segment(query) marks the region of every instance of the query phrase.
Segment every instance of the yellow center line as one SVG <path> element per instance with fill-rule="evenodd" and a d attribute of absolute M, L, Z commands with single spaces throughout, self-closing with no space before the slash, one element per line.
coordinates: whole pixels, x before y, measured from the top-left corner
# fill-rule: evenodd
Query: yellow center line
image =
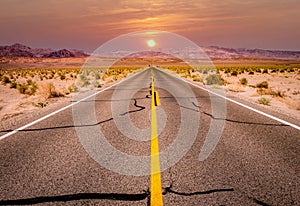
<path fill-rule="evenodd" d="M 152 77 L 151 90 L 152 94 L 151 109 L 151 172 L 150 193 L 150 205 L 153 206 L 162 206 L 163 204 L 162 191 L 161 182 L 160 167 L 159 150 L 158 137 L 157 130 L 156 109 L 154 95 L 154 73 L 152 69 Z"/>

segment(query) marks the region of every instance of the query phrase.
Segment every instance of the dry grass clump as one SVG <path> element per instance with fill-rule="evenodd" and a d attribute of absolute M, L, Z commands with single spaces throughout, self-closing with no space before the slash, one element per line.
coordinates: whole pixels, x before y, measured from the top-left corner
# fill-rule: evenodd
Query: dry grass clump
<path fill-rule="evenodd" d="M 256 90 L 259 95 L 270 95 L 274 97 L 281 97 L 281 98 L 285 97 L 285 92 L 280 90 L 275 90 L 271 88 L 266 89 L 264 88 L 260 88 Z"/>
<path fill-rule="evenodd" d="M 280 90 L 275 90 L 271 88 L 269 88 L 269 85 L 267 81 L 263 81 L 263 82 L 257 84 L 256 86 L 258 89 L 257 88 L 257 93 L 260 95 L 270 95 L 274 97 L 279 97 L 283 98 L 285 96 L 285 92 L 284 92 Z"/>
<path fill-rule="evenodd" d="M 4 75 L 1 79 L 1 83 L 4 85 L 9 84 L 11 81 L 9 77 L 5 76 Z"/>
<path fill-rule="evenodd" d="M 48 101 L 43 100 L 45 101 L 41 100 L 37 102 L 33 102 L 32 105 L 39 108 L 43 108 L 47 106 L 48 105 Z"/>
<path fill-rule="evenodd" d="M 240 78 L 240 83 L 243 85 L 247 85 L 248 83 L 248 82 L 247 78 L 242 78 L 241 80 Z"/>
<path fill-rule="evenodd" d="M 78 91 L 78 89 L 75 84 L 76 83 L 72 83 L 72 84 L 68 86 L 66 93 L 67 94 L 68 94 Z"/>
<path fill-rule="evenodd" d="M 46 82 L 39 85 L 39 95 L 45 98 L 46 99 L 56 97 L 61 97 L 65 96 L 65 93 L 55 88 L 56 87 L 52 84 L 54 83 Z"/>
<path fill-rule="evenodd" d="M 198 82 L 203 82 L 203 79 L 202 78 L 198 76 L 191 77 L 193 78 L 193 81 Z"/>
<path fill-rule="evenodd" d="M 218 74 L 210 74 L 206 79 L 206 84 L 209 85 L 222 85 L 223 83 L 221 76 Z"/>
<path fill-rule="evenodd" d="M 259 88 L 263 88 L 267 89 L 268 87 L 269 86 L 267 81 L 263 81 L 263 82 L 257 84 L 256 87 Z"/>
<path fill-rule="evenodd" d="M 37 84 L 33 81 L 30 79 L 26 81 L 26 83 L 21 84 L 17 84 L 16 87 L 18 91 L 22 94 L 26 94 L 31 95 L 35 94 L 35 93 L 37 89 Z"/>
<path fill-rule="evenodd" d="M 260 104 L 261 104 L 265 105 L 270 106 L 270 104 L 271 100 L 267 98 L 263 97 L 262 97 L 256 101 Z"/>

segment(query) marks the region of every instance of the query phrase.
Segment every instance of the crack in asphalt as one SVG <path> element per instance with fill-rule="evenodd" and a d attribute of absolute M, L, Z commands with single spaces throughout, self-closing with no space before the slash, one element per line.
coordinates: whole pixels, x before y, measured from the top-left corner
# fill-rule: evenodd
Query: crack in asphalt
<path fill-rule="evenodd" d="M 138 105 L 137 103 L 137 99 L 133 99 L 134 101 L 134 106 L 140 109 L 134 110 L 133 110 L 126 112 L 122 114 L 119 115 L 122 116 L 123 116 L 127 114 L 141 111 L 145 109 L 146 107 Z"/>
<path fill-rule="evenodd" d="M 90 199 L 98 200 L 102 200 L 104 199 L 109 200 L 130 201 L 140 201 L 146 199 L 150 194 L 148 190 L 141 193 L 132 194 L 122 193 L 80 193 L 64 195 L 52 196 L 42 196 L 38 197 L 21 199 L 11 200 L 2 200 L 0 201 L 0 205 L 27 205 L 44 203 L 49 202 L 65 202 L 79 200 L 92 200 Z"/>
<path fill-rule="evenodd" d="M 202 110 L 201 109 L 201 107 L 196 105 L 194 102 L 192 102 L 193 106 L 198 107 L 200 111 L 196 111 L 199 112 L 200 112 L 206 115 L 215 120 L 223 120 L 229 122 L 237 123 L 242 124 L 256 125 L 271 126 L 288 126 L 290 125 L 282 124 L 267 123 L 251 122 L 241 121 L 224 118 L 222 118 L 214 117 L 213 115 Z M 178 105 L 181 107 L 184 107 L 180 105 Z M 188 108 L 191 110 L 194 110 L 190 108 Z M 185 106 L 184 108 L 186 108 Z"/>
<path fill-rule="evenodd" d="M 69 125 L 53 127 L 38 128 L 28 129 L 18 130 L 18 132 L 27 132 L 42 131 L 47 130 L 64 129 L 69 128 L 86 127 L 90 127 L 99 125 L 110 121 L 114 119 L 112 117 L 110 118 L 93 124 L 79 125 Z M 134 101 L 134 106 L 138 108 L 140 108 L 139 109 L 126 112 L 119 115 L 123 116 L 129 113 L 132 113 L 144 110 L 146 107 L 138 105 L 137 103 L 137 99 L 146 99 L 144 98 L 135 98 Z M 6 130 L 0 130 L 0 133 L 3 133 L 15 131 L 12 129 L 8 129 Z"/>
<path fill-rule="evenodd" d="M 175 191 L 176 190 L 172 190 L 172 185 L 171 185 L 168 187 L 164 188 L 163 195 L 166 195 L 167 193 L 171 193 L 182 196 L 189 196 L 200 195 L 204 195 L 213 193 L 226 192 L 232 192 L 235 190 L 232 188 L 219 189 L 215 189 L 204 191 L 200 191 L 188 193 Z"/>
<path fill-rule="evenodd" d="M 18 132 L 26 132 L 39 131 L 48 130 L 59 129 L 72 128 L 81 127 L 96 126 L 109 121 L 113 120 L 113 118 L 109 118 L 109 119 L 98 122 L 94 124 L 82 125 L 70 125 L 62 126 L 52 127 L 38 128 L 28 129 L 18 130 Z M 140 109 L 134 110 L 133 110 L 120 114 L 120 116 L 123 116 L 127 114 L 141 111 L 145 109 L 147 107 L 142 106 L 137 104 L 137 99 L 146 99 L 148 95 L 146 97 L 142 98 L 134 98 L 134 106 Z M 0 130 L 0 133 L 3 133 L 15 131 L 12 129 L 8 129 L 6 130 Z M 122 101 L 120 100 L 115 100 L 118 101 Z"/>
<path fill-rule="evenodd" d="M 257 204 L 263 206 L 272 206 L 268 204 L 255 198 L 249 197 L 248 198 L 252 200 Z"/>
<path fill-rule="evenodd" d="M 182 108 L 190 110 L 196 112 L 200 112 L 198 110 L 184 106 L 177 103 L 175 104 Z"/>
<path fill-rule="evenodd" d="M 93 124 L 79 125 L 70 125 L 62 126 L 52 127 L 38 128 L 28 129 L 18 130 L 18 132 L 23 132 L 40 131 L 46 130 L 61 129 L 69 128 L 84 127 L 90 127 L 99 125 L 110 121 L 114 119 L 112 118 L 110 118 Z M 7 129 L 9 130 L 0 130 L 0 132 L 10 132 L 15 131 L 11 129 Z"/>
<path fill-rule="evenodd" d="M 145 190 L 141 193 L 127 194 L 129 193 L 80 193 L 63 195 L 51 196 L 43 196 L 31 198 L 18 199 L 10 200 L 0 200 L 0 205 L 29 205 L 45 203 L 50 202 L 64 202 L 84 200 L 103 200 L 126 201 L 141 201 L 147 199 L 147 205 L 150 205 L 150 193 L 149 189 Z M 204 191 L 198 191 L 189 193 L 176 191 L 172 189 L 172 183 L 169 187 L 163 188 L 163 195 L 170 193 L 181 196 L 189 196 L 187 197 L 198 195 L 208 195 L 213 193 L 230 192 L 236 191 L 232 188 L 215 189 Z M 270 205 L 262 201 L 252 197 L 247 197 L 257 204 L 263 206 L 270 206 Z"/>

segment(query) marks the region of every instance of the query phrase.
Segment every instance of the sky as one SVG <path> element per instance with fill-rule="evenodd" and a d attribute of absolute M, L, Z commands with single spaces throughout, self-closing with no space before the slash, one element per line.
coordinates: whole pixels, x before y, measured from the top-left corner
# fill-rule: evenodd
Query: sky
<path fill-rule="evenodd" d="M 140 0 L 23 0 L 0 0 L 0 45 L 10 45 L 14 43 L 21 43 L 36 48 L 72 48 L 92 51 L 111 39 L 130 32 L 145 30 L 159 30 L 176 33 L 185 37 L 201 46 L 217 46 L 233 48 L 256 48 L 280 50 L 300 50 L 300 25 L 299 21 L 300 5 L 300 0 L 182 0 L 158 1 Z"/>

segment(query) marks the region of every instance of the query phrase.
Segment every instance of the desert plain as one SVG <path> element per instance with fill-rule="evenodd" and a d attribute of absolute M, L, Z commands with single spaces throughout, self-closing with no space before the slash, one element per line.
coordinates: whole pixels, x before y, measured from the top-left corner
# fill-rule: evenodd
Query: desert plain
<path fill-rule="evenodd" d="M 104 88 L 112 84 L 141 69 L 146 68 L 152 63 L 160 68 L 167 69 L 180 76 L 201 86 L 210 86 L 217 88 L 224 89 L 227 96 L 231 96 L 259 107 L 291 117 L 300 120 L 300 62 L 289 60 L 255 59 L 212 59 L 214 67 L 192 67 L 180 61 L 172 59 L 155 59 L 139 58 L 122 59 L 118 61 L 110 68 L 91 69 L 81 68 L 88 58 L 35 58 L 16 57 L 12 58 L 1 58 L 0 63 L 0 118 L 1 122 L 0 126 L 0 130 L 7 130 L 14 127 L 20 121 L 25 118 L 37 116 L 50 110 L 54 110 L 72 102 L 72 95 L 84 87 L 97 90 Z M 210 81 L 214 79 L 215 77 L 216 81 Z"/>

